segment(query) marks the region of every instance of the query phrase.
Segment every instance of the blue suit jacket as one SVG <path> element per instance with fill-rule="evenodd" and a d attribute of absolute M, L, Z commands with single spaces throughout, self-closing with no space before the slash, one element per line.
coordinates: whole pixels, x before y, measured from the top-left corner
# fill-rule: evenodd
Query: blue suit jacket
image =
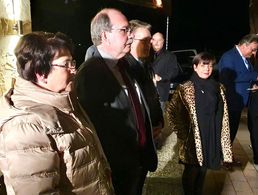
<path fill-rule="evenodd" d="M 254 71 L 253 66 L 252 68 L 251 64 L 249 69 L 247 69 L 243 60 L 236 47 L 234 47 L 228 51 L 223 54 L 218 64 L 220 75 L 219 75 L 221 83 L 225 85 L 226 91 L 226 95 L 229 108 L 230 109 L 236 110 L 240 110 L 245 106 L 247 105 L 249 95 L 249 91 L 246 89 L 250 87 L 252 82 L 256 80 L 258 73 Z"/>

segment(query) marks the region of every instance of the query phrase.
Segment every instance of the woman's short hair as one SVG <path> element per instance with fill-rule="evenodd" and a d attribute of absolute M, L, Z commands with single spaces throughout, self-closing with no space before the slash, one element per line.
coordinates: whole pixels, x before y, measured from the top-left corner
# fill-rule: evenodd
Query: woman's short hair
<path fill-rule="evenodd" d="M 60 56 L 63 52 L 68 50 L 71 54 L 73 56 L 74 47 L 71 39 L 70 39 L 64 34 L 59 32 L 55 33 L 43 32 L 32 32 L 21 37 L 17 44 L 17 45 L 14 51 L 15 55 L 17 59 L 17 70 L 19 74 L 23 79 L 34 82 L 37 82 L 36 74 L 43 75 L 47 77 L 51 70 L 51 61 L 56 57 Z"/>
<path fill-rule="evenodd" d="M 212 62 L 213 66 L 216 62 L 216 57 L 212 54 L 208 52 L 205 51 L 205 52 L 198 53 L 196 56 L 195 55 L 192 61 L 193 66 L 194 64 L 196 65 L 200 63 L 201 61 L 209 63 Z"/>

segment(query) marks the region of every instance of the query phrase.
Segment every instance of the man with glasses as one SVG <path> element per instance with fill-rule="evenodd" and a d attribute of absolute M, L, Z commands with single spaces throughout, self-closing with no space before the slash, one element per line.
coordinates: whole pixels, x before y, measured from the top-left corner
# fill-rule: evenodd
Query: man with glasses
<path fill-rule="evenodd" d="M 229 113 L 230 133 L 231 141 L 233 144 L 238 129 L 242 111 L 247 105 L 251 86 L 253 82 L 258 80 L 258 74 L 253 68 L 250 62 L 250 57 L 257 52 L 258 44 L 258 36 L 254 34 L 248 34 L 241 39 L 238 44 L 228 51 L 223 54 L 218 64 L 219 70 L 219 75 L 221 83 L 223 83 L 226 89 L 226 96 L 228 104 Z M 258 142 L 253 140 L 254 136 L 254 132 L 250 130 L 251 143 L 256 145 L 255 142 Z M 235 159 L 232 165 L 241 165 L 241 162 Z M 254 160 L 255 160 L 255 164 L 258 164 L 258 156 L 256 156 Z"/>
<path fill-rule="evenodd" d="M 130 20 L 129 23 L 132 31 L 133 37 L 133 41 L 131 45 L 131 51 L 125 56 L 128 62 L 133 75 L 139 84 L 142 90 L 145 97 L 150 110 L 150 113 L 156 145 L 158 144 L 158 137 L 163 126 L 163 115 L 160 104 L 159 100 L 159 96 L 156 89 L 152 79 L 153 75 L 153 69 L 152 71 L 151 63 L 149 58 L 149 54 L 151 46 L 151 25 L 142 21 L 138 20 Z"/>
<path fill-rule="evenodd" d="M 145 99 L 142 94 L 141 89 L 129 70 L 128 65 L 124 57 L 130 50 L 133 38 L 129 24 L 125 16 L 119 10 L 106 8 L 97 13 L 91 23 L 91 36 L 94 46 L 92 56 L 81 65 L 76 76 L 75 83 L 80 103 L 88 114 L 95 127 L 107 158 L 110 164 L 112 172 L 112 180 L 116 195 L 138 195 L 142 194 L 143 182 L 148 171 L 155 171 L 157 164 L 157 157 L 152 135 L 152 130 L 149 113 Z"/>

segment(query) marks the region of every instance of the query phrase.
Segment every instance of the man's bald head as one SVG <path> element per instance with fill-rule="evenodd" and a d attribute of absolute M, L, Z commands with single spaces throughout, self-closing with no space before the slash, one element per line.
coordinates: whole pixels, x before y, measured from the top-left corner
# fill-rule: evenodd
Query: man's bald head
<path fill-rule="evenodd" d="M 156 52 L 158 52 L 163 48 L 164 44 L 164 37 L 162 33 L 158 32 L 156 33 L 152 36 L 152 42 L 151 40 L 153 50 Z"/>

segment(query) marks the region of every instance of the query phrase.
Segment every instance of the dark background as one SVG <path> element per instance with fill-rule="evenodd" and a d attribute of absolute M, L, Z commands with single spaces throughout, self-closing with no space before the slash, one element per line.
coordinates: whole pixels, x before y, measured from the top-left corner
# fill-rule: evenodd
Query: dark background
<path fill-rule="evenodd" d="M 76 47 L 76 59 L 80 64 L 84 59 L 85 51 L 91 45 L 90 32 L 90 22 L 93 16 L 101 9 L 105 7 L 113 7 L 119 9 L 127 16 L 128 20 L 135 19 L 139 19 L 152 24 L 152 33 L 159 31 L 166 34 L 167 17 L 169 17 L 169 30 L 168 49 L 173 50 L 195 48 L 198 52 L 205 50 L 212 52 L 219 58 L 222 53 L 232 47 L 243 35 L 248 34 L 250 30 L 249 23 L 249 0 L 171 0 L 171 15 L 168 16 L 160 10 L 143 7 L 112 0 L 31 0 L 31 6 L 32 28 L 33 32 L 39 30 L 53 32 L 61 31 L 69 35 L 75 43 Z"/>

